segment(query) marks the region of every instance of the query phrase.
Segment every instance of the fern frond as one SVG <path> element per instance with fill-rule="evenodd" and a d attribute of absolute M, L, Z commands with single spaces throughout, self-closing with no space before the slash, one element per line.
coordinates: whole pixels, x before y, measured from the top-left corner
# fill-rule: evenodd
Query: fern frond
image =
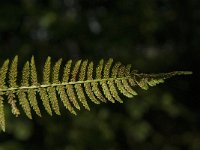
<path fill-rule="evenodd" d="M 9 72 L 9 87 L 11 88 L 15 87 L 16 89 L 17 85 L 17 81 L 16 83 L 17 77 L 18 69 L 17 71 L 18 63 L 18 56 L 15 56 L 15 57 L 11 64 Z M 8 102 L 11 106 L 12 110 L 12 113 L 17 116 L 20 114 L 19 110 L 16 105 L 15 95 L 12 91 L 8 91 L 7 93 L 8 97 Z"/>
<path fill-rule="evenodd" d="M 86 109 L 90 110 L 85 97 L 83 90 L 81 86 L 81 84 L 76 84 L 74 85 L 78 98 L 83 105 Z M 81 65 L 81 61 L 83 60 L 78 60 L 80 61 L 77 61 L 73 69 L 72 74 L 71 82 L 76 82 L 78 77 L 77 76 L 79 69 Z M 82 68 L 80 70 L 80 75 L 79 79 L 83 78 L 82 76 L 84 75 L 84 71 L 86 64 L 87 66 L 86 62 L 86 61 L 82 63 Z M 84 79 L 80 80 L 83 81 L 83 80 Z"/>
<path fill-rule="evenodd" d="M 23 89 L 18 92 L 18 96 L 19 102 L 28 118 L 32 119 L 31 110 L 28 100 L 27 101 L 26 91 L 27 90 Z M 25 62 L 27 63 L 25 64 L 23 69 L 22 74 L 21 86 L 28 87 L 29 85 L 29 74 L 30 76 L 29 67 L 29 62 Z"/>
<path fill-rule="evenodd" d="M 33 109 L 38 116 L 41 116 L 41 111 L 38 105 L 39 99 L 36 98 L 39 96 L 45 109 L 49 115 L 52 115 L 52 110 L 58 115 L 60 115 L 59 101 L 58 97 L 59 97 L 66 109 L 73 114 L 76 115 L 76 109 L 80 110 L 81 104 L 85 109 L 90 110 L 88 103 L 89 98 L 95 104 L 109 101 L 113 103 L 116 101 L 123 103 L 120 93 L 127 97 L 131 98 L 137 95 L 135 88 L 139 87 L 146 90 L 150 87 L 164 82 L 164 80 L 177 75 L 187 75 L 193 73 L 188 71 L 176 71 L 168 73 L 152 74 L 147 74 L 139 73 L 135 70 L 132 70 L 130 64 L 125 66 L 120 62 L 113 63 L 113 59 L 109 59 L 106 61 L 100 60 L 96 68 L 94 67 L 94 63 L 87 60 L 79 60 L 74 63 L 74 68 L 72 65 L 72 60 L 69 60 L 64 67 L 62 77 L 61 75 L 61 71 L 62 59 L 59 59 L 51 69 L 51 59 L 49 56 L 45 63 L 43 71 L 43 79 L 42 83 L 39 83 L 37 77 L 38 76 L 33 55 L 29 64 L 27 60 L 22 70 L 22 78 L 18 80 L 18 56 L 15 56 L 9 67 L 9 60 L 5 61 L 0 69 L 0 127 L 4 132 L 5 130 L 4 97 L 7 96 L 8 102 L 11 105 L 12 113 L 17 116 L 20 114 L 17 104 L 21 105 L 22 109 L 28 118 L 32 119 L 31 109 Z M 18 97 L 18 101 L 16 100 L 16 96 Z"/>
<path fill-rule="evenodd" d="M 90 110 L 90 109 L 86 100 L 86 99 L 82 85 L 83 84 L 75 84 L 75 87 L 77 94 L 78 97 L 85 108 L 85 109 Z M 84 81 L 85 74 L 88 61 L 86 59 L 85 62 L 84 60 L 80 69 L 79 80 L 80 81 Z"/>
<path fill-rule="evenodd" d="M 113 67 L 116 67 L 117 76 L 122 79 L 120 80 L 115 80 L 117 86 L 121 93 L 125 96 L 131 98 L 134 96 L 126 90 L 123 84 L 123 80 L 127 80 L 123 78 L 123 75 L 124 67 L 121 63 L 117 63 L 116 66 Z"/>
<path fill-rule="evenodd" d="M 30 104 L 35 112 L 36 112 L 37 115 L 41 117 L 41 113 L 39 108 L 36 96 L 36 92 L 35 89 L 31 88 L 30 89 L 29 88 L 27 92 L 28 94 L 28 98 L 30 102 Z"/>
<path fill-rule="evenodd" d="M 52 116 L 52 111 L 50 105 L 49 99 L 46 89 L 39 86 L 39 90 L 38 91 L 42 101 L 43 105 L 45 109 L 48 113 L 48 114 Z M 32 55 L 31 62 L 31 70 L 32 78 L 32 82 L 34 85 L 38 85 L 37 72 L 35 65 L 34 55 L 33 57 Z M 48 80 L 50 79 L 47 78 L 48 74 L 47 76 L 48 71 L 46 67 L 45 68 L 45 69 L 43 73 L 43 84 L 48 84 Z M 48 59 L 50 59 L 49 56 Z M 50 70 L 49 71 L 50 73 Z"/>
<path fill-rule="evenodd" d="M 38 91 L 34 88 L 29 88 L 27 91 L 29 102 L 30 100 L 30 104 L 33 109 L 36 113 L 37 115 L 41 117 L 41 113 L 39 108 L 36 96 L 36 91 Z M 37 72 L 36 70 L 34 57 L 32 56 L 31 60 L 30 71 L 30 76 L 31 86 L 33 87 L 37 87 L 39 85 L 37 79 Z"/>
<path fill-rule="evenodd" d="M 115 103 L 115 101 L 111 94 L 111 90 L 109 90 L 106 80 L 105 82 L 104 80 L 100 82 L 101 85 L 104 93 L 106 97 L 110 102 Z M 105 65 L 103 73 L 103 78 L 109 78 L 110 69 L 113 62 L 113 59 L 109 59 Z"/>
<path fill-rule="evenodd" d="M 76 98 L 73 85 L 69 84 L 67 84 L 66 87 L 67 95 L 68 93 L 69 97 L 70 100 L 76 108 L 80 110 L 80 107 L 77 101 L 77 98 Z M 79 67 L 81 60 L 77 61 L 71 73 L 71 79 L 72 83 L 74 81 L 75 83 L 76 74 L 75 76 L 76 72 L 77 71 L 79 71 L 75 68 L 79 68 Z M 66 65 L 66 72 L 69 73 L 66 78 L 68 79 L 67 82 L 69 79 L 70 73 L 72 61 L 69 61 Z"/>
<path fill-rule="evenodd" d="M 5 83 L 6 75 L 8 70 L 9 60 L 6 60 L 2 66 L 0 70 L 0 87 L 1 89 L 6 88 L 6 81 Z"/>
<path fill-rule="evenodd" d="M 106 100 L 102 94 L 101 91 L 98 86 L 98 82 L 91 82 L 92 90 L 98 99 L 103 102 L 106 102 Z M 94 80 L 92 76 L 93 72 L 93 62 L 91 62 L 89 66 L 89 70 L 90 68 L 91 70 L 92 71 L 88 72 L 88 79 L 92 81 L 93 80 Z M 96 70 L 96 79 L 98 79 L 98 74 Z"/>
<path fill-rule="evenodd" d="M 0 89 L 2 89 L 6 88 L 5 81 L 8 68 L 9 62 L 9 60 L 6 60 L 2 66 L 0 70 Z M 5 131 L 5 120 L 4 111 L 4 107 L 3 100 L 4 100 L 2 96 L 4 94 L 1 90 L 0 92 L 0 126 L 3 131 Z"/>
<path fill-rule="evenodd" d="M 47 87 L 47 93 L 48 93 L 51 104 L 54 111 L 57 115 L 60 115 L 60 112 L 58 104 L 58 100 L 57 100 L 55 87 L 51 86 Z M 50 84 L 51 70 L 51 59 L 52 58 L 48 57 L 45 63 L 44 67 L 44 71 L 43 76 L 44 84 L 50 85 L 48 84 Z M 59 66 L 55 65 L 53 71 L 52 79 L 53 77 L 53 80 L 55 75 L 56 77 L 56 70 L 58 73 L 58 69 L 55 68 Z"/>
<path fill-rule="evenodd" d="M 86 82 L 84 83 L 85 91 L 90 99 L 92 99 L 90 100 L 96 104 L 100 104 L 99 100 L 96 98 L 94 93 L 97 93 L 94 91 L 93 93 L 92 87 L 92 83 Z M 90 62 L 88 66 L 87 73 L 87 79 L 89 80 L 93 80 L 93 62 Z"/>

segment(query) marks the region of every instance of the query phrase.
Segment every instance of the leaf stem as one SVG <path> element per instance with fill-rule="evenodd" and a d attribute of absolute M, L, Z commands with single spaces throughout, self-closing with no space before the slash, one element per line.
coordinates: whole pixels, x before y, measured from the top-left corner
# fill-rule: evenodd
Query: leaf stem
<path fill-rule="evenodd" d="M 48 84 L 35 85 L 27 86 L 13 87 L 0 89 L 0 92 L 4 92 L 11 91 L 15 92 L 23 89 L 25 90 L 30 89 L 34 89 L 45 88 L 50 87 L 63 86 L 68 85 L 81 84 L 95 82 L 107 81 L 118 80 L 125 80 L 131 77 L 132 76 L 125 76 L 127 77 L 113 78 L 99 79 L 89 80 L 79 81 L 69 82 L 65 82 L 54 84 L 56 83 Z"/>

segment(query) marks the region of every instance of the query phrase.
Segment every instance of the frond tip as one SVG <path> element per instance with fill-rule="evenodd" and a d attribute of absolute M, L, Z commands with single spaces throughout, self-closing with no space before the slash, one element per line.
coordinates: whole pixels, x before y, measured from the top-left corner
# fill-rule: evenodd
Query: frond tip
<path fill-rule="evenodd" d="M 28 118 L 32 119 L 31 109 L 33 109 L 38 116 L 42 116 L 39 105 L 42 100 L 42 104 L 49 115 L 55 112 L 55 114 L 60 115 L 59 100 L 63 103 L 66 109 L 73 114 L 76 115 L 76 109 L 80 109 L 81 104 L 85 109 L 90 110 L 88 102 L 89 99 L 96 104 L 109 101 L 113 103 L 117 102 L 124 103 L 120 95 L 121 94 L 129 98 L 131 98 L 137 95 L 135 89 L 137 86 L 145 90 L 146 90 L 150 87 L 164 82 L 164 80 L 178 75 L 189 75 L 193 73 L 189 71 L 176 71 L 168 73 L 150 74 L 143 74 L 131 69 L 131 65 L 126 65 L 126 66 L 119 62 L 114 63 L 111 58 L 106 61 L 100 60 L 97 66 L 94 69 L 94 63 L 87 60 L 79 60 L 72 65 L 72 60 L 69 60 L 66 64 L 63 72 L 61 71 L 62 59 L 59 59 L 51 69 L 51 59 L 49 56 L 45 63 L 43 73 L 43 80 L 40 84 L 37 78 L 38 74 L 36 69 L 34 57 L 32 56 L 30 63 L 27 60 L 21 72 L 21 79 L 18 79 L 20 75 L 17 67 L 18 65 L 18 56 L 15 56 L 9 67 L 9 60 L 5 61 L 0 69 L 0 128 L 5 131 L 4 99 L 7 95 L 7 102 L 11 105 L 12 113 L 17 116 L 20 115 L 20 110 L 18 105 L 20 105 Z M 40 96 L 40 100 L 36 98 Z M 14 98 L 18 97 L 18 99 Z"/>

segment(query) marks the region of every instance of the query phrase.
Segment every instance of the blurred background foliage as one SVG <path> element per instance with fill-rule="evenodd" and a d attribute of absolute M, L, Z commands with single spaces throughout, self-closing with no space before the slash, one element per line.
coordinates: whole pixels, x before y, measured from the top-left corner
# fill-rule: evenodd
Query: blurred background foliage
<path fill-rule="evenodd" d="M 200 44 L 200 9 L 198 0 L 80 0 L 45 0 L 41 1 L 37 0 L 1 0 L 0 5 L 0 65 L 7 58 L 12 58 L 18 53 L 20 60 L 20 67 L 33 55 L 35 55 L 39 73 L 41 73 L 43 64 L 47 56 L 51 56 L 54 62 L 60 57 L 66 61 L 70 59 L 76 60 L 82 58 L 86 58 L 96 61 L 102 58 L 106 59 L 111 57 L 124 63 L 131 63 L 135 69 L 145 72 L 166 72 L 176 70 L 192 70 L 194 75 L 186 77 L 181 77 L 169 80 L 164 84 L 151 89 L 147 91 L 138 90 L 139 95 L 132 99 L 124 99 L 124 104 L 102 104 L 97 106 L 89 102 L 92 111 L 81 110 L 76 117 L 72 115 L 60 105 L 62 116 L 56 116 L 50 117 L 44 111 L 42 119 L 34 115 L 34 120 L 28 120 L 23 113 L 20 117 L 16 118 L 11 114 L 10 106 L 6 105 L 6 110 L 7 126 L 6 133 L 0 133 L 0 150 L 33 150 L 37 149 L 74 150 L 103 150 L 122 150 L 120 149 L 151 150 L 200 150 L 200 126 L 199 77 L 199 66 L 200 54 L 199 50 Z"/>

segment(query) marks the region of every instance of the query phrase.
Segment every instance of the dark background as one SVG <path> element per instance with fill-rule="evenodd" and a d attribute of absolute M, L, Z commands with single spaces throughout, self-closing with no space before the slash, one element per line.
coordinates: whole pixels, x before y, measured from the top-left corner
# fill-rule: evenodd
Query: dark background
<path fill-rule="evenodd" d="M 51 56 L 54 63 L 59 58 L 63 58 L 64 62 L 70 59 L 76 60 L 82 58 L 96 61 L 102 58 L 106 59 L 110 57 L 114 58 L 114 60 L 133 64 L 133 67 L 141 72 L 167 72 L 177 70 L 190 70 L 194 72 L 193 76 L 182 77 L 177 77 L 169 80 L 164 84 L 159 85 L 146 91 L 138 89 L 139 95 L 133 99 L 127 99 L 123 97 L 124 104 L 113 104 L 109 103 L 96 106 L 90 102 L 91 111 L 81 110 L 76 117 L 72 115 L 62 107 L 61 112 L 63 116 L 56 116 L 50 117 L 46 112 L 42 112 L 43 117 L 41 118 L 34 116 L 33 120 L 29 120 L 24 114 L 17 118 L 12 115 L 10 108 L 7 103 L 5 108 L 6 116 L 6 133 L 0 132 L 0 149 L 5 150 L 32 150 L 36 149 L 75 150 L 99 150 L 103 149 L 110 150 L 132 149 L 139 150 L 200 150 L 200 121 L 199 76 L 199 64 L 200 54 L 199 50 L 200 44 L 200 8 L 197 0 L 95 0 L 22 0 L 0 0 L 0 65 L 8 58 L 12 59 L 15 55 L 19 55 L 20 62 L 19 69 L 33 54 L 35 57 L 38 71 L 41 75 L 42 67 L 47 56 Z"/>

